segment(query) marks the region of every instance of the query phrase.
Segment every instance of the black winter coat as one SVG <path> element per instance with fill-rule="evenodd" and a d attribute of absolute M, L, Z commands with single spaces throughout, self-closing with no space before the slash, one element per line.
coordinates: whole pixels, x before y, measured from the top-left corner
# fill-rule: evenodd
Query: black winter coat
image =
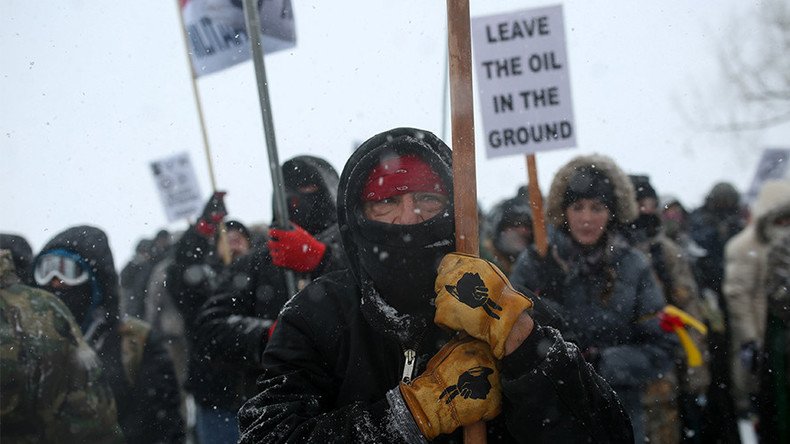
<path fill-rule="evenodd" d="M 230 410 L 237 410 L 248 397 L 255 393 L 255 380 L 261 371 L 261 359 L 268 337 L 268 333 L 282 308 L 290 296 L 287 291 L 283 269 L 273 265 L 268 249 L 263 247 L 238 260 L 224 279 L 218 294 L 208 299 L 201 309 L 196 320 L 195 342 L 195 354 L 203 361 L 191 374 L 201 382 L 190 386 L 202 405 L 214 405 Z M 312 274 L 296 274 L 299 282 L 307 282 L 329 271 L 344 268 L 346 264 L 340 243 L 337 225 L 333 225 L 315 238 L 328 245 L 327 254 Z"/>
<path fill-rule="evenodd" d="M 391 427 L 392 419 L 385 393 L 399 385 L 405 358 L 400 344 L 384 335 L 362 315 L 360 291 L 350 271 L 339 271 L 318 279 L 294 297 L 283 310 L 264 354 L 263 364 L 265 372 L 258 382 L 259 394 L 247 402 L 239 412 L 241 443 L 278 442 L 400 442 L 399 436 Z M 538 326 L 517 351 L 502 360 L 503 413 L 488 425 L 488 442 L 633 442 L 629 419 L 611 389 L 583 359 L 575 345 L 564 342 L 555 329 Z M 435 328 L 418 352 L 418 375 L 442 342 L 442 334 Z M 451 436 L 440 436 L 436 441 L 461 442 L 459 431 Z"/>

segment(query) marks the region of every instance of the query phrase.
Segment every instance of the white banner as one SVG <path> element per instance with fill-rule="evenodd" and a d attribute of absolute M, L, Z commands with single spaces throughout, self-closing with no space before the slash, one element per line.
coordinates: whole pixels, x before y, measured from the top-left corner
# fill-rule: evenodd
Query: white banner
<path fill-rule="evenodd" d="M 193 71 L 195 77 L 216 72 L 249 59 L 251 55 L 249 40 L 245 24 L 242 0 L 182 0 L 182 14 L 188 37 Z M 296 39 L 294 18 L 290 0 L 258 0 L 264 54 L 295 47 Z"/>
<path fill-rule="evenodd" d="M 159 191 L 161 201 L 169 222 L 196 216 L 200 213 L 203 203 L 195 172 L 190 160 L 189 156 L 186 152 L 163 159 L 151 162 L 150 164 L 156 185 Z"/>
<path fill-rule="evenodd" d="M 475 68 L 478 92 L 478 102 L 482 117 L 488 158 L 571 147 L 576 145 L 576 128 L 573 115 L 562 5 L 474 18 L 472 22 Z"/>

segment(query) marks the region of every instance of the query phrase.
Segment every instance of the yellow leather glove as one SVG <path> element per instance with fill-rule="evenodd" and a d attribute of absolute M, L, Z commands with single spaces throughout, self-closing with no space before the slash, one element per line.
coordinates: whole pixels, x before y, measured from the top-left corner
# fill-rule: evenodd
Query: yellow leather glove
<path fill-rule="evenodd" d="M 495 266 L 487 261 L 471 255 L 451 252 L 444 257 L 438 268 L 438 276 L 435 283 L 436 299 L 436 310 L 434 322 L 438 325 L 457 331 L 462 331 L 489 344 L 496 359 L 502 359 L 505 351 L 505 342 L 514 324 L 523 311 L 532 307 L 532 301 L 514 289 L 503 273 Z"/>
<path fill-rule="evenodd" d="M 431 439 L 441 434 L 451 433 L 459 427 L 495 418 L 501 412 L 501 387 L 497 361 L 493 357 L 487 344 L 470 337 L 454 339 L 447 343 L 428 363 L 425 371 L 409 384 L 401 382 L 400 391 L 416 423 L 425 437 Z"/>

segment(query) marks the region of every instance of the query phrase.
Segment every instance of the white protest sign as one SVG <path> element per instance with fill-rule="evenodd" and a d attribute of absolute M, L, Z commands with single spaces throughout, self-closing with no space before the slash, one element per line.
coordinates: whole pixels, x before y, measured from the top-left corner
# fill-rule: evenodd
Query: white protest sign
<path fill-rule="evenodd" d="M 482 116 L 488 158 L 571 147 L 576 145 L 576 129 L 573 115 L 562 5 L 474 18 L 472 22 L 475 68 L 480 109 Z"/>
<path fill-rule="evenodd" d="M 201 210 L 203 202 L 195 172 L 190 160 L 188 153 L 182 153 L 160 160 L 154 161 L 150 163 L 156 185 L 160 194 L 160 199 L 163 205 L 169 222 L 194 216 L 198 214 Z"/>
<path fill-rule="evenodd" d="M 218 71 L 251 58 L 250 41 L 247 33 L 243 11 L 242 0 L 181 0 L 183 21 L 187 32 L 194 75 L 197 77 Z M 265 54 L 294 47 L 296 39 L 294 18 L 290 0 L 258 0 L 263 48 Z"/>
<path fill-rule="evenodd" d="M 747 202 L 754 202 L 764 182 L 768 180 L 787 178 L 790 171 L 788 164 L 790 161 L 790 149 L 773 148 L 764 150 L 756 169 L 751 185 L 747 193 L 746 198 Z"/>

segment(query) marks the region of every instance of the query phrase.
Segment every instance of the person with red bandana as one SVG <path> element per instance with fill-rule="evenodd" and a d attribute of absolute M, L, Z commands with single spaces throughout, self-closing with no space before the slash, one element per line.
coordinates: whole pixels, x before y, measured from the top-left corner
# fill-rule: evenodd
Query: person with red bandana
<path fill-rule="evenodd" d="M 239 410 L 240 443 L 279 442 L 460 442 L 461 426 L 488 420 L 488 442 L 633 442 L 630 423 L 613 390 L 589 367 L 574 344 L 566 343 L 553 328 L 542 326 L 532 317 L 532 301 L 514 289 L 499 269 L 481 259 L 455 251 L 451 150 L 431 132 L 400 127 L 377 135 L 361 145 L 346 163 L 338 188 L 338 223 L 349 267 L 321 276 L 290 299 L 281 312 L 262 357 L 263 374 L 258 380 L 257 394 Z"/>

